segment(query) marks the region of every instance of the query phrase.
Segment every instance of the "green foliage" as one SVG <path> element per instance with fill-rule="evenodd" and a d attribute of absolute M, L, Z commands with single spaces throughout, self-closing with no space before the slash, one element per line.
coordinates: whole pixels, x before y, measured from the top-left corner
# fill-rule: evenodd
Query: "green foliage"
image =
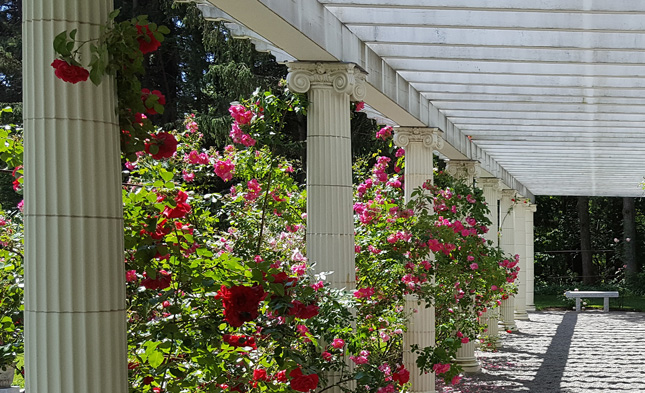
<path fill-rule="evenodd" d="M 0 209 L 4 208 L 13 214 L 17 211 L 17 205 L 21 200 L 22 186 L 22 155 L 23 151 L 22 140 L 22 130 L 20 126 L 9 122 L 15 118 L 11 107 L 5 107 L 0 110 L 0 122 L 10 121 L 0 127 Z"/>
<path fill-rule="evenodd" d="M 369 335 L 371 331 L 373 345 L 368 346 L 372 355 L 379 353 L 384 360 L 394 352 L 403 350 L 401 336 L 393 335 L 395 339 L 383 346 L 380 335 L 384 332 L 389 338 L 391 331 L 405 331 L 408 318 L 425 306 L 435 305 L 436 327 L 436 346 L 423 348 L 413 344 L 412 351 L 418 353 L 417 364 L 424 371 L 438 370 L 438 375 L 450 383 L 462 370 L 454 362 L 456 352 L 463 342 L 476 339 L 481 329 L 477 318 L 487 307 L 497 307 L 497 301 L 515 292 L 515 287 L 511 283 L 517 276 L 517 258 L 505 258 L 501 251 L 482 240 L 490 222 L 487 217 L 488 211 L 481 191 L 441 172 L 435 174 L 435 184 L 425 184 L 423 188 L 415 191 L 410 202 L 404 203 L 402 184 L 398 175 L 388 175 L 391 167 L 398 171 L 403 165 L 402 151 L 396 151 L 397 161 L 383 155 L 375 158 L 376 164 L 357 188 L 355 206 L 357 285 L 360 293 L 357 331 Z"/>
<path fill-rule="evenodd" d="M 21 38 L 22 4 L 22 0 L 5 0 L 0 8 L 0 103 L 6 103 L 12 105 L 19 104 L 22 100 L 22 42 Z"/>
<path fill-rule="evenodd" d="M 17 208 L 17 203 L 11 203 L 6 212 L 0 205 L 0 367 L 14 364 L 17 357 L 23 353 L 23 258 L 23 228 L 21 212 Z M 0 128 L 0 169 L 14 181 L 18 182 L 14 189 L 19 189 L 21 184 L 22 142 L 21 129 L 11 123 Z M 19 200 L 21 198 L 8 186 L 1 191 L 11 192 L 15 197 L 3 197 L 3 201 Z M 11 114 L 11 108 L 2 109 L 2 115 Z"/>
<path fill-rule="evenodd" d="M 136 153 L 144 150 L 144 145 L 154 129 L 152 122 L 141 114 L 156 114 L 164 112 L 163 102 L 159 102 L 161 93 L 152 92 L 144 93 L 140 80 L 145 71 L 143 65 L 145 53 L 156 50 L 157 46 L 148 44 L 159 44 L 164 41 L 164 36 L 170 32 L 168 28 L 148 21 L 147 16 L 143 15 L 121 22 L 115 22 L 115 18 L 119 15 L 119 10 L 110 13 L 108 21 L 101 28 L 99 37 L 95 39 L 84 37 L 84 41 L 76 38 L 77 30 L 63 31 L 56 36 L 53 43 L 54 49 L 60 59 L 73 67 L 89 67 L 89 79 L 97 86 L 101 84 L 105 75 L 116 76 L 118 102 L 117 106 L 121 131 L 121 149 L 126 159 L 131 160 L 136 159 Z M 89 43 L 90 61 L 85 65 L 80 62 L 80 50 Z M 68 81 L 74 83 L 78 81 Z"/>

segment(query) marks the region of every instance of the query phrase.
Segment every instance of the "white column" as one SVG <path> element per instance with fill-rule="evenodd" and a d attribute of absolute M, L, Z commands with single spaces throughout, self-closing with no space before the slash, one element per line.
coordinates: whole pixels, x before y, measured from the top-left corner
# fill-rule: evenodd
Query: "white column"
<path fill-rule="evenodd" d="M 452 176 L 456 178 L 464 180 L 468 185 L 472 186 L 474 182 L 474 179 L 477 175 L 479 168 L 479 162 L 472 160 L 451 160 L 446 160 L 446 172 Z"/>
<path fill-rule="evenodd" d="M 467 184 L 471 186 L 473 185 L 475 176 L 477 175 L 479 162 L 471 160 L 448 160 L 446 163 L 446 172 L 456 178 L 464 180 Z M 462 366 L 464 372 L 473 373 L 481 371 L 481 367 L 475 355 L 476 340 L 472 340 L 469 342 L 461 345 L 461 346 L 457 351 L 456 362 Z M 473 318 L 475 318 L 474 311 L 473 311 Z"/>
<path fill-rule="evenodd" d="M 491 222 L 489 230 L 485 235 L 486 239 L 492 242 L 493 247 L 497 247 L 499 243 L 499 233 L 498 202 L 502 188 L 502 182 L 496 178 L 479 178 L 478 182 L 483 191 L 486 202 L 490 211 L 488 217 Z M 480 322 L 487 325 L 486 332 L 481 336 L 487 336 L 493 338 L 498 337 L 499 308 L 496 304 L 490 306 L 480 319 Z"/>
<path fill-rule="evenodd" d="M 316 263 L 320 271 L 334 271 L 327 279 L 334 288 L 351 290 L 355 288 L 355 264 L 351 143 L 350 120 L 350 99 L 361 100 L 365 97 L 365 75 L 352 63 L 318 63 L 296 62 L 289 64 L 288 85 L 291 91 L 308 94 L 309 102 L 307 121 L 307 257 L 310 262 Z M 341 375 L 331 371 L 327 376 L 329 385 L 339 382 Z M 351 382 L 344 385 L 351 390 L 356 386 Z M 334 387 L 331 393 L 337 393 L 343 391 L 338 387 Z M 354 365 L 348 361 L 350 370 Z"/>
<path fill-rule="evenodd" d="M 534 214 L 537 208 L 537 204 L 529 204 L 525 213 L 526 215 L 525 219 L 526 227 L 526 307 L 528 311 L 535 311 L 534 298 Z"/>
<path fill-rule="evenodd" d="M 405 201 L 409 201 L 414 190 L 420 187 L 427 181 L 433 182 L 433 151 L 441 149 L 444 143 L 441 130 L 434 128 L 399 127 L 394 129 L 394 144 L 405 149 L 405 176 L 404 180 L 405 194 Z"/>
<path fill-rule="evenodd" d="M 400 127 L 395 129 L 394 140 L 395 144 L 405 149 L 405 200 L 409 201 L 414 190 L 420 187 L 427 181 L 433 182 L 433 149 L 440 149 L 443 145 L 442 133 L 437 129 Z M 406 311 L 413 309 L 418 311 L 411 315 L 408 328 L 403 337 L 403 361 L 406 367 L 410 372 L 410 380 L 412 385 L 411 392 L 435 393 L 435 374 L 431 373 L 421 375 L 416 363 L 416 354 L 411 353 L 410 346 L 417 343 L 420 348 L 435 346 L 435 306 L 426 307 L 425 301 L 418 304 L 415 298 L 411 296 L 406 296 Z M 433 256 L 429 255 L 430 260 L 434 260 Z"/>
<path fill-rule="evenodd" d="M 23 2 L 23 27 L 25 212 L 25 351 L 26 391 L 34 393 L 128 393 L 124 261 L 119 130 L 115 110 L 115 90 L 113 81 L 106 78 L 99 88 L 88 82 L 73 85 L 57 79 L 50 64 L 55 57 L 52 45 L 55 36 L 63 30 L 78 29 L 78 37 L 88 38 L 97 37 L 112 8 L 112 0 L 32 0 Z"/>
<path fill-rule="evenodd" d="M 352 63 L 318 63 L 296 62 L 289 64 L 288 85 L 293 92 L 308 93 L 309 101 L 307 121 L 307 256 L 309 261 L 317 264 L 321 271 L 335 271 L 328 277 L 333 287 L 351 289 L 355 288 L 354 235 L 351 143 L 350 122 L 350 97 L 355 100 L 362 100 L 365 95 L 365 75 Z"/>
<path fill-rule="evenodd" d="M 516 197 L 516 191 L 511 189 L 504 189 L 502 192 L 501 204 L 500 225 L 501 230 L 500 235 L 500 246 L 505 253 L 514 255 L 515 251 L 514 236 L 514 200 Z M 510 296 L 508 299 L 502 300 L 500 322 L 505 330 L 517 331 L 517 328 L 514 319 L 514 296 Z"/>
<path fill-rule="evenodd" d="M 486 203 L 490 211 L 487 217 L 490 219 L 491 223 L 489 230 L 485 235 L 486 239 L 492 242 L 493 246 L 496 247 L 499 245 L 499 220 L 498 213 L 499 215 L 498 203 L 503 186 L 503 184 L 498 178 L 478 178 L 478 184 L 482 189 Z"/>
<path fill-rule="evenodd" d="M 518 254 L 520 258 L 519 263 L 520 268 L 517 281 L 518 287 L 518 292 L 515 297 L 515 302 L 514 306 L 515 310 L 515 320 L 528 320 L 529 318 L 526 309 L 526 294 L 527 290 L 526 273 L 526 267 L 527 263 L 526 254 L 526 211 L 528 206 L 528 202 L 524 200 L 517 202 L 515 208 L 514 221 L 515 233 L 514 237 L 515 247 L 515 254 Z"/>

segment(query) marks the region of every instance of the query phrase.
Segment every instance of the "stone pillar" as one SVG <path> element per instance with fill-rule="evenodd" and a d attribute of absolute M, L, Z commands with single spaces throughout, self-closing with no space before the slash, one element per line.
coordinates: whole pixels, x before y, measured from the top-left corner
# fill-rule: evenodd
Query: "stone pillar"
<path fill-rule="evenodd" d="M 55 36 L 63 30 L 78 29 L 78 36 L 84 39 L 97 37 L 112 8 L 112 0 L 31 0 L 23 2 L 23 39 L 25 208 L 25 351 L 26 391 L 36 393 L 128 393 L 123 224 L 119 130 L 115 109 L 116 102 L 114 81 L 106 78 L 98 88 L 90 82 L 70 84 L 56 78 L 51 64 L 55 57 L 52 45 Z"/>
<path fill-rule="evenodd" d="M 482 188 L 486 202 L 490 211 L 488 217 L 491 222 L 489 230 L 485 235 L 486 239 L 491 242 L 493 247 L 497 247 L 499 243 L 499 231 L 498 202 L 502 188 L 502 182 L 496 178 L 479 178 L 478 183 Z M 495 304 L 490 306 L 480 319 L 481 323 L 487 325 L 486 332 L 482 335 L 492 338 L 498 337 L 499 307 Z"/>
<path fill-rule="evenodd" d="M 524 200 L 518 202 L 515 206 L 514 222 L 515 232 L 514 236 L 515 250 L 515 254 L 518 254 L 520 258 L 519 263 L 520 268 L 517 281 L 516 282 L 518 286 L 518 292 L 515 297 L 514 310 L 515 308 L 515 320 L 528 320 L 529 318 L 526 309 L 526 294 L 527 290 L 526 275 L 526 267 L 527 263 L 526 256 L 526 250 L 527 246 L 526 241 L 526 211 L 528 207 L 528 202 Z"/>
<path fill-rule="evenodd" d="M 514 217 L 515 207 L 516 191 L 511 189 L 502 190 L 500 222 L 500 246 L 505 253 L 515 255 L 514 230 Z M 518 331 L 514 319 L 514 296 L 510 296 L 508 299 L 502 300 L 500 322 L 505 330 Z"/>
<path fill-rule="evenodd" d="M 446 160 L 446 172 L 452 176 L 456 178 L 464 180 L 467 184 L 471 186 L 474 184 L 474 180 L 477 175 L 479 168 L 479 162 L 472 160 L 451 160 Z"/>
<path fill-rule="evenodd" d="M 534 298 L 534 214 L 537 208 L 537 204 L 529 204 L 525 212 L 526 234 L 526 309 L 529 311 L 535 311 Z"/>
<path fill-rule="evenodd" d="M 288 86 L 291 91 L 308 94 L 309 102 L 307 118 L 307 228 L 306 241 L 307 257 L 310 262 L 316 263 L 320 271 L 334 271 L 327 279 L 334 288 L 351 290 L 355 288 L 355 250 L 353 208 L 352 163 L 350 121 L 350 99 L 361 100 L 365 97 L 365 75 L 353 63 L 319 63 L 295 62 L 289 63 Z M 342 375 L 332 372 L 327 375 L 330 385 L 338 382 Z M 341 392 L 341 388 L 335 387 L 332 392 Z M 348 388 L 352 389 L 356 386 L 350 382 Z M 353 367 L 352 363 L 348 362 L 349 368 Z"/>
<path fill-rule="evenodd" d="M 464 180 L 469 185 L 473 186 L 475 176 L 477 175 L 479 162 L 471 160 L 448 160 L 446 163 L 446 172 L 456 178 Z M 475 348 L 476 344 L 475 340 L 471 340 L 469 343 L 463 344 L 461 346 L 457 351 L 456 362 L 462 366 L 464 372 L 473 373 L 481 371 L 481 367 L 475 355 Z"/>
<path fill-rule="evenodd" d="M 365 97 L 365 75 L 352 63 L 317 63 L 295 62 L 289 64 L 288 85 L 293 92 L 308 93 L 309 101 L 307 121 L 307 256 L 309 261 L 317 264 L 321 271 L 335 271 L 328 278 L 333 287 L 351 289 L 355 288 L 354 236 L 351 139 L 350 126 L 350 99 L 361 100 Z"/>
<path fill-rule="evenodd" d="M 427 181 L 433 181 L 433 149 L 440 149 L 443 145 L 442 133 L 437 129 L 400 127 L 395 129 L 394 141 L 396 145 L 405 149 L 405 177 L 404 181 L 405 193 L 405 200 L 409 201 L 414 190 L 420 187 Z M 407 331 L 403 337 L 403 361 L 406 367 L 410 372 L 410 380 L 412 385 L 411 392 L 435 393 L 435 374 L 431 373 L 421 375 L 416 363 L 416 354 L 411 353 L 410 346 L 417 343 L 422 348 L 435 345 L 435 311 L 434 306 L 426 307 L 425 302 L 418 303 L 414 296 L 406 296 L 406 311 L 413 309 L 418 311 L 412 313 Z M 429 259 L 434 260 L 433 255 L 429 255 Z"/>
<path fill-rule="evenodd" d="M 492 242 L 493 247 L 499 246 L 499 214 L 498 203 L 503 186 L 503 184 L 498 178 L 479 178 L 478 182 L 483 191 L 486 202 L 490 211 L 488 218 L 490 219 L 491 223 L 489 230 L 485 235 L 486 239 Z"/>
<path fill-rule="evenodd" d="M 413 191 L 421 186 L 427 181 L 433 181 L 433 153 L 434 149 L 440 150 L 443 146 L 442 132 L 438 129 L 434 128 L 399 127 L 394 129 L 394 144 L 405 149 L 405 175 L 404 182 L 405 202 L 410 201 Z"/>

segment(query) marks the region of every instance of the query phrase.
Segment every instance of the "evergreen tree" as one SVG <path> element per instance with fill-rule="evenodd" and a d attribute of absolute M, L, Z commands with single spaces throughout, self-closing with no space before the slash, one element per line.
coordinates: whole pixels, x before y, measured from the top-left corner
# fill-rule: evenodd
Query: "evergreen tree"
<path fill-rule="evenodd" d="M 0 105 L 6 106 L 7 105 L 16 106 L 21 105 L 22 97 L 22 41 L 21 36 L 22 8 L 22 4 L 21 0 L 5 0 L 0 7 Z"/>

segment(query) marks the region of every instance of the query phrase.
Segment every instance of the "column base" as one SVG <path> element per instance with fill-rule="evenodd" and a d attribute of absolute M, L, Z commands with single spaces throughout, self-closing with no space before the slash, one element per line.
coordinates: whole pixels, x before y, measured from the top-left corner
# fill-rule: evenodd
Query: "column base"
<path fill-rule="evenodd" d="M 19 393 L 21 392 L 21 388 L 19 387 L 10 387 L 8 388 L 0 388 L 0 393 Z"/>
<path fill-rule="evenodd" d="M 460 365 L 462 368 L 464 373 L 473 374 L 482 372 L 481 371 L 481 366 L 478 361 L 475 357 L 471 357 L 473 358 L 461 358 L 456 360 L 456 363 Z"/>
<path fill-rule="evenodd" d="M 501 321 L 499 325 L 500 328 L 506 331 L 516 332 L 519 331 L 517 327 L 514 322 L 514 321 L 511 323 Z"/>
<path fill-rule="evenodd" d="M 528 313 L 525 311 L 519 311 L 521 312 L 515 311 L 514 315 L 514 319 L 519 320 L 530 320 L 529 317 Z"/>
<path fill-rule="evenodd" d="M 536 311 L 536 309 L 535 305 L 527 305 L 526 308 L 526 310 L 532 312 Z"/>

